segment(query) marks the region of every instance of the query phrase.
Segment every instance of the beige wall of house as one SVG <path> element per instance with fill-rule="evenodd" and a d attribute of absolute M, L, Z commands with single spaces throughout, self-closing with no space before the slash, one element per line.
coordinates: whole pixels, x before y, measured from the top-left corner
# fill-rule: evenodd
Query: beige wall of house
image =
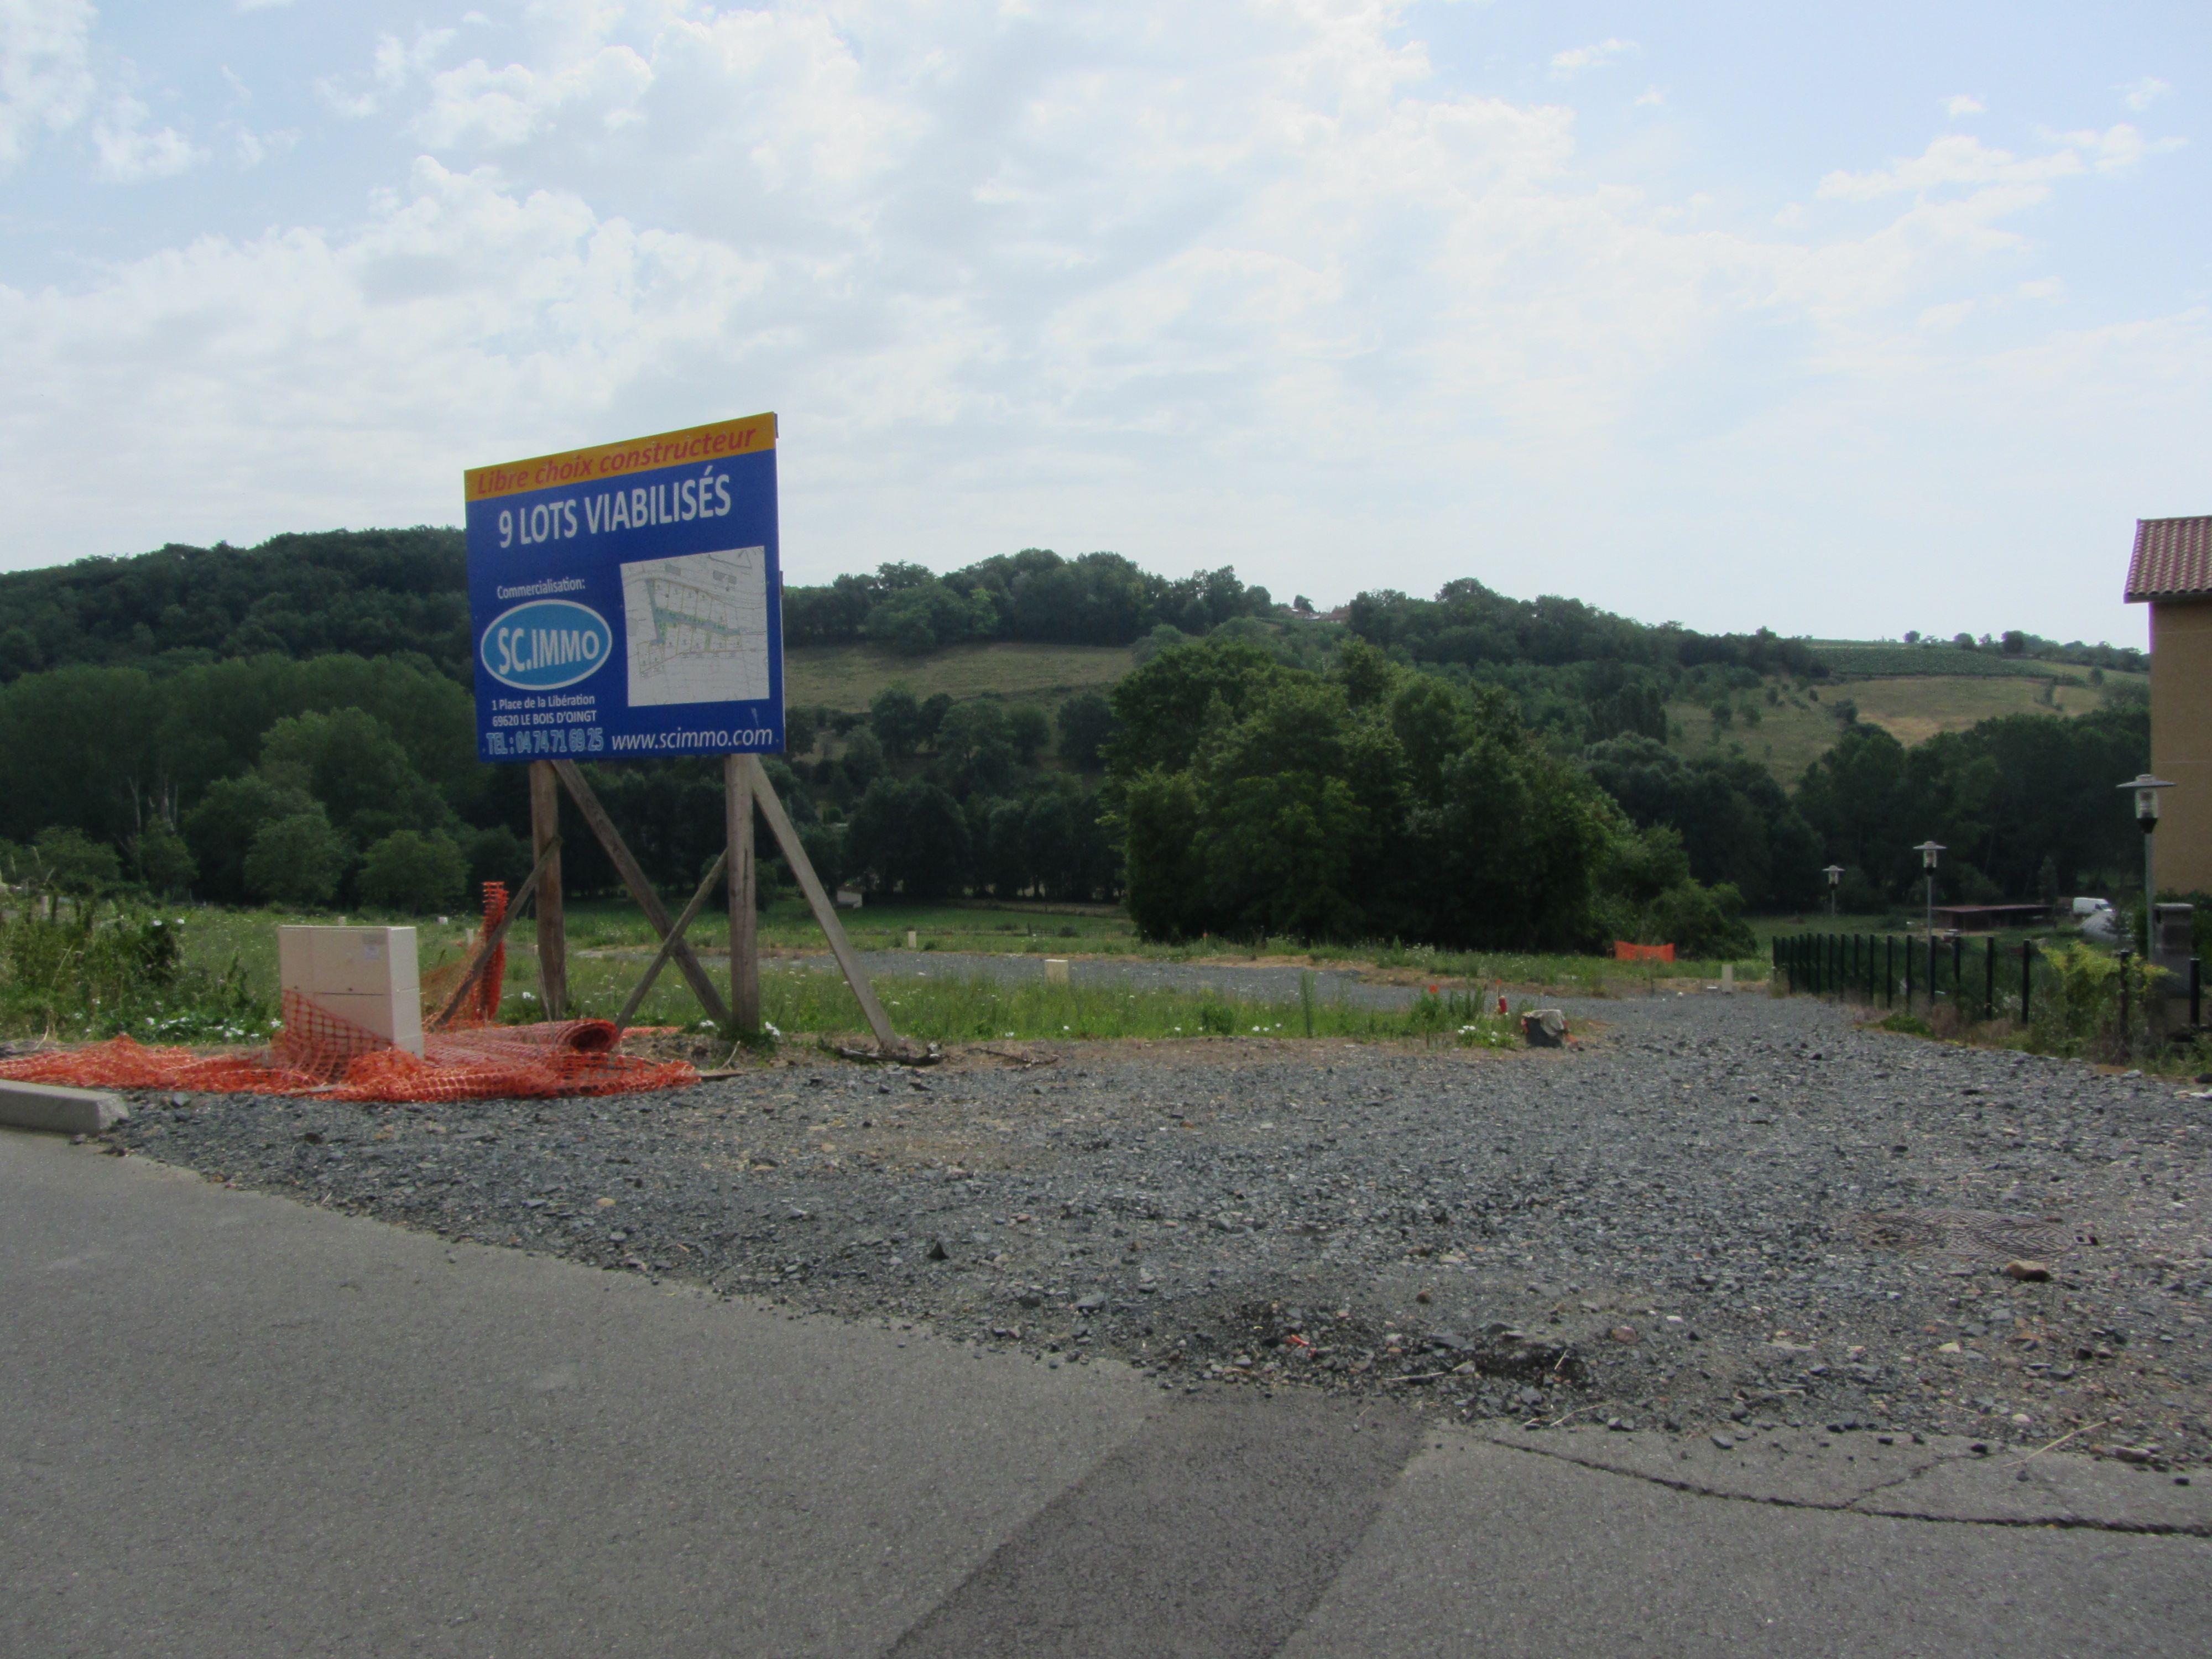
<path fill-rule="evenodd" d="M 2152 763 L 2154 773 L 2175 784 L 2163 799 L 2155 851 L 2156 877 L 2161 889 L 2212 891 L 2212 599 L 2154 600 L 2151 605 Z"/>

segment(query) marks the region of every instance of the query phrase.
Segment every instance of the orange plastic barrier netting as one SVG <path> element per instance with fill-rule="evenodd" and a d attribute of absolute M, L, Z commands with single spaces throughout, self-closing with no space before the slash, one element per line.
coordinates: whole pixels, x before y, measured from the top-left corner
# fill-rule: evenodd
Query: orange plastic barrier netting
<path fill-rule="evenodd" d="M 506 915 L 510 898 L 504 882 L 483 883 L 483 913 L 476 948 L 461 959 L 433 970 L 422 979 L 422 990 L 426 1015 L 441 1008 L 473 961 L 483 941 L 489 939 Z M 495 1024 L 503 991 L 506 945 L 503 940 L 492 951 L 489 961 L 465 1002 L 455 1012 L 453 1025 Z"/>
<path fill-rule="evenodd" d="M 419 1059 L 291 990 L 283 995 L 284 1028 L 268 1052 L 203 1056 L 181 1048 L 151 1048 L 124 1036 L 72 1050 L 54 1050 L 0 1062 L 0 1078 L 82 1086 L 280 1094 L 314 1091 L 337 1099 L 393 1103 L 436 1102 L 477 1098 L 603 1095 L 689 1086 L 700 1079 L 696 1068 L 683 1061 L 655 1061 L 613 1053 L 623 1034 L 609 1021 L 580 1020 L 514 1027 L 484 1026 L 428 1035 Z"/>

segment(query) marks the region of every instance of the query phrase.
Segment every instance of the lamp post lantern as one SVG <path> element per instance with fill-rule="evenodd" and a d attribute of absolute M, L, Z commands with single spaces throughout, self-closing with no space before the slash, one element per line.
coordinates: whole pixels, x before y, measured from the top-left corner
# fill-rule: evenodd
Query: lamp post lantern
<path fill-rule="evenodd" d="M 1830 910 L 1832 920 L 1838 915 L 1838 890 L 1841 876 L 1844 872 L 1842 866 L 1832 864 L 1824 867 L 1823 872 L 1826 878 L 1830 891 Z"/>
<path fill-rule="evenodd" d="M 1947 848 L 1931 839 L 1916 846 L 1913 849 L 1922 854 L 1926 885 L 1926 926 L 1931 940 L 1933 934 L 1933 896 L 1935 876 L 1940 853 Z"/>
<path fill-rule="evenodd" d="M 2160 791 L 2174 787 L 2172 781 L 2159 779 L 2147 771 L 2117 787 L 2122 791 L 2133 791 L 2136 818 L 2143 837 L 2145 896 L 2144 931 L 2144 959 L 2147 963 L 2155 952 L 2154 915 L 2155 896 L 2153 842 L 2160 815 Z"/>

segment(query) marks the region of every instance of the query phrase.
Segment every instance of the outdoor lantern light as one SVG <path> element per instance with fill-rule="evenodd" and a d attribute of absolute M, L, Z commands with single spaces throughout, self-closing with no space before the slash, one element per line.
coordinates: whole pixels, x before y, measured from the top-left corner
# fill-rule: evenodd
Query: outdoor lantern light
<path fill-rule="evenodd" d="M 2144 950 L 2146 961 L 2154 953 L 2154 920 L 2155 893 L 2152 837 L 2160 817 L 2160 791 L 2174 787 L 2172 781 L 2158 779 L 2148 771 L 2117 787 L 2121 790 L 2134 792 L 2136 820 L 2143 834 L 2145 884 Z"/>
<path fill-rule="evenodd" d="M 1917 845 L 1913 849 L 1922 854 L 1926 882 L 1927 927 L 1931 939 L 1933 933 L 1933 897 L 1935 876 L 1938 862 L 1938 854 L 1947 848 L 1930 840 Z"/>
<path fill-rule="evenodd" d="M 1838 885 L 1844 871 L 1843 866 L 1832 864 L 1824 867 L 1823 872 L 1826 877 L 1830 890 L 1830 907 L 1832 919 L 1837 915 Z"/>

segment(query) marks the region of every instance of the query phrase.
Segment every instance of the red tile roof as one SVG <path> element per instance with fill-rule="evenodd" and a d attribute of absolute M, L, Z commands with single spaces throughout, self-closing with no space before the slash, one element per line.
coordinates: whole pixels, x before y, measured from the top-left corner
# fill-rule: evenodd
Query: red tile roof
<path fill-rule="evenodd" d="M 2186 518 L 2139 520 L 2124 598 L 2128 602 L 2187 597 L 2212 596 L 2212 515 Z"/>

